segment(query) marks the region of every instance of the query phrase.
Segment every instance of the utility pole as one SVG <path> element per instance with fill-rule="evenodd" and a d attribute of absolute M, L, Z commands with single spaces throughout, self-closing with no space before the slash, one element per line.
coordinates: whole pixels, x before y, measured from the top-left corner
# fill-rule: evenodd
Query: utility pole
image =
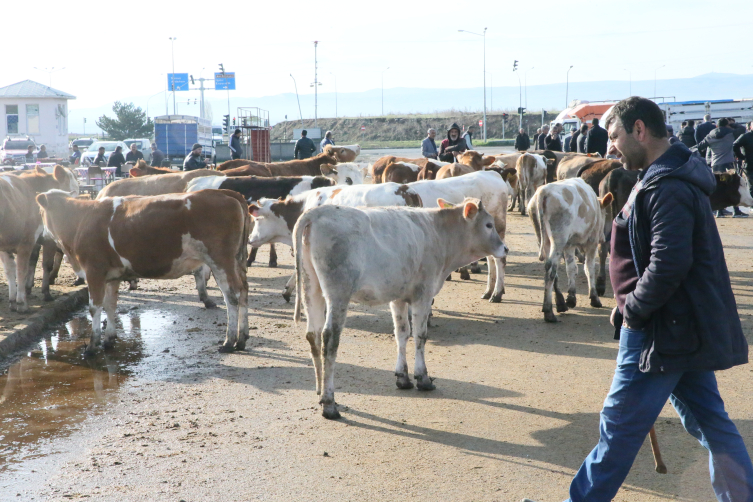
<path fill-rule="evenodd" d="M 517 75 L 519 82 L 519 108 L 518 106 L 520 128 L 522 128 L 523 120 L 522 94 L 522 86 L 520 77 L 520 73 L 518 72 Z M 514 60 L 513 72 L 516 72 L 519 70 L 518 65 L 518 60 Z"/>
<path fill-rule="evenodd" d="M 568 106 L 569 82 L 569 72 L 573 67 L 573 65 L 571 65 L 568 70 L 567 72 L 566 89 L 566 101 L 565 108 L 569 107 Z"/>
<path fill-rule="evenodd" d="M 387 67 L 386 69 L 381 72 L 381 115 L 384 116 L 383 97 L 384 86 L 383 85 L 383 80 L 384 72 L 385 72 L 391 68 Z"/>
<path fill-rule="evenodd" d="M 314 41 L 315 59 L 315 77 L 314 84 L 315 94 L 315 127 L 319 128 L 318 127 L 318 84 L 319 86 L 318 79 L 318 72 L 317 51 L 318 41 Z"/>
<path fill-rule="evenodd" d="M 174 114 L 176 114 L 176 107 L 175 88 L 175 84 L 174 79 L 175 81 L 174 60 L 174 41 L 178 38 L 174 37 L 168 37 L 171 42 L 172 65 L 172 77 L 171 81 L 173 96 Z"/>
<path fill-rule="evenodd" d="M 302 114 L 301 110 L 299 97 L 297 89 L 297 84 L 294 77 L 293 78 L 292 73 L 290 75 L 294 82 L 294 83 L 296 94 L 299 110 L 300 120 L 302 129 L 304 127 L 302 118 Z"/>

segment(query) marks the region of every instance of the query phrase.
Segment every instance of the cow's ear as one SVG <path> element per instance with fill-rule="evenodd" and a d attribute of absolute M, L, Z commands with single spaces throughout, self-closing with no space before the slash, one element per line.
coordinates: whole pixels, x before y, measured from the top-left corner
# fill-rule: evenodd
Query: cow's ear
<path fill-rule="evenodd" d="M 613 200 L 613 194 L 609 191 L 605 196 L 599 199 L 600 205 L 603 208 L 605 208 L 611 204 Z"/>
<path fill-rule="evenodd" d="M 248 206 L 249 214 L 255 218 L 259 216 L 260 214 L 260 207 L 255 204 L 251 204 Z"/>
<path fill-rule="evenodd" d="M 437 201 L 438 206 L 443 209 L 447 209 L 455 207 L 454 205 L 448 202 L 441 198 L 440 197 Z"/>
<path fill-rule="evenodd" d="M 36 164 L 35 169 L 38 174 L 46 174 L 46 173 L 43 168 L 39 165 L 37 165 Z"/>
<path fill-rule="evenodd" d="M 552 166 L 554 164 L 555 160 L 553 159 L 548 159 L 547 161 L 547 165 L 550 166 Z"/>
<path fill-rule="evenodd" d="M 44 208 L 47 208 L 48 199 L 46 194 L 43 193 L 36 196 L 36 200 L 39 205 Z"/>
<path fill-rule="evenodd" d="M 492 165 L 496 160 L 495 157 L 491 156 L 488 156 L 482 159 L 482 161 L 483 165 L 488 166 Z"/>
<path fill-rule="evenodd" d="M 726 173 L 721 173 L 719 176 L 719 180 L 722 182 L 728 182 L 729 180 L 729 175 Z"/>
<path fill-rule="evenodd" d="M 59 182 L 63 182 L 66 178 L 65 169 L 63 166 L 59 165 L 55 165 L 54 169 L 53 170 L 53 176 L 55 180 Z"/>
<path fill-rule="evenodd" d="M 332 165 L 330 164 L 326 164 L 326 163 L 321 165 L 320 170 L 321 174 L 325 176 L 328 176 L 334 169 Z"/>
<path fill-rule="evenodd" d="M 468 219 L 472 219 L 478 214 L 480 202 L 472 201 L 467 201 L 464 206 L 463 213 L 464 218 Z"/>

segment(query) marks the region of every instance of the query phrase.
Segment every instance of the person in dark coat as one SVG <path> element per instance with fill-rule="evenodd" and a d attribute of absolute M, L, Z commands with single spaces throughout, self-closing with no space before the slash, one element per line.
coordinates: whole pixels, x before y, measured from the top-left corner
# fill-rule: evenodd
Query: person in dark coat
<path fill-rule="evenodd" d="M 139 152 L 137 143 L 132 143 L 130 146 L 130 151 L 127 153 L 125 158 L 126 162 L 131 162 L 135 164 L 139 160 L 143 160 L 144 158 L 143 154 L 140 150 Z"/>
<path fill-rule="evenodd" d="M 748 123 L 748 132 L 747 132 L 736 139 L 733 144 L 733 150 L 737 159 L 743 161 L 746 175 L 748 180 L 751 193 L 753 196 L 753 121 Z"/>
<path fill-rule="evenodd" d="M 80 150 L 79 149 L 78 145 L 73 144 L 72 149 L 72 153 L 69 157 L 69 161 L 71 165 L 79 165 L 82 155 Z"/>
<path fill-rule="evenodd" d="M 185 157 L 182 170 L 185 171 L 190 171 L 198 169 L 202 169 L 206 168 L 206 162 L 202 156 L 202 145 L 197 143 L 193 144 L 191 152 Z"/>
<path fill-rule="evenodd" d="M 524 129 L 520 127 L 519 133 L 516 137 L 514 147 L 516 151 L 527 151 L 530 147 L 531 143 L 529 138 Z"/>
<path fill-rule="evenodd" d="M 580 134 L 578 138 L 577 153 L 586 153 L 585 146 L 586 139 L 589 128 L 587 124 L 583 124 L 580 130 Z"/>
<path fill-rule="evenodd" d="M 103 147 L 99 147 L 98 150 L 97 154 L 93 160 L 92 161 L 91 165 L 95 166 L 99 165 L 103 165 L 104 166 L 108 165 L 108 160 L 105 156 L 105 148 Z"/>
<path fill-rule="evenodd" d="M 559 135 L 560 131 L 560 124 L 555 124 L 552 129 L 551 133 L 544 138 L 546 150 L 562 152 L 563 150 L 562 143 Z"/>
<path fill-rule="evenodd" d="M 459 126 L 454 122 L 447 131 L 447 138 L 443 139 L 440 145 L 439 156 L 439 160 L 445 162 L 454 162 L 454 153 L 461 153 L 468 150 L 465 140 L 461 137 Z"/>
<path fill-rule="evenodd" d="M 310 158 L 316 151 L 316 147 L 311 139 L 307 137 L 307 130 L 302 130 L 301 134 L 301 138 L 296 142 L 294 152 L 294 157 L 297 159 L 303 159 Z"/>
<path fill-rule="evenodd" d="M 689 148 L 691 148 L 696 145 L 695 136 L 695 120 L 688 120 L 682 128 L 679 137 L 680 141 L 684 144 Z"/>
<path fill-rule="evenodd" d="M 550 127 L 547 125 L 542 126 L 542 131 L 537 140 L 535 147 L 538 150 L 546 150 L 546 139 L 549 134 Z"/>
<path fill-rule="evenodd" d="M 536 149 L 538 144 L 538 140 L 540 136 L 542 131 L 541 128 L 537 128 L 536 133 L 533 138 L 532 143 L 534 150 Z"/>
<path fill-rule="evenodd" d="M 732 130 L 734 139 L 738 139 L 741 135 L 745 134 L 746 130 L 744 125 L 736 123 L 735 119 L 730 117 L 726 120 L 728 120 L 729 126 Z"/>
<path fill-rule="evenodd" d="M 41 144 L 39 152 L 37 154 L 37 159 L 45 159 L 49 158 L 49 156 L 46 150 L 46 146 Z"/>
<path fill-rule="evenodd" d="M 241 129 L 235 129 L 234 134 L 230 137 L 229 147 L 231 151 L 231 157 L 234 161 L 236 159 L 241 159 L 242 154 L 241 135 Z"/>
<path fill-rule="evenodd" d="M 725 410 L 714 372 L 748 363 L 748 345 L 742 329 L 725 259 L 724 251 L 708 198 L 715 188 L 715 179 L 702 158 L 680 143 L 669 146 L 662 110 L 647 98 L 631 97 L 616 104 L 607 124 L 612 145 L 610 153 L 621 155 L 624 168 L 640 172 L 632 195 L 612 225 L 610 276 L 617 304 L 611 319 L 619 338 L 617 365 L 609 393 L 600 415 L 600 440 L 577 472 L 570 487 L 570 500 L 612 500 L 627 476 L 644 440 L 669 398 L 685 428 L 709 450 L 711 483 L 718 500 L 745 501 L 753 494 L 753 466 L 742 437 Z"/>
<path fill-rule="evenodd" d="M 570 133 L 564 137 L 563 150 L 565 152 L 570 152 L 571 150 L 570 148 L 574 137 L 578 131 L 576 127 L 575 126 L 571 126 Z"/>
<path fill-rule="evenodd" d="M 117 146 L 114 151 L 109 157 L 107 167 L 116 167 L 115 176 L 121 177 L 122 175 L 121 167 L 126 163 L 126 160 L 122 153 L 122 146 Z"/>
<path fill-rule="evenodd" d="M 704 117 L 704 121 L 696 127 L 695 134 L 695 138 L 696 144 L 700 143 L 710 132 L 716 128 L 715 123 L 711 119 L 711 115 L 707 113 Z"/>
<path fill-rule="evenodd" d="M 151 165 L 157 167 L 161 166 L 163 161 L 165 157 L 164 153 L 160 150 L 158 148 L 156 143 L 151 143 L 152 156 L 151 159 Z"/>
<path fill-rule="evenodd" d="M 602 157 L 606 156 L 608 137 L 607 131 L 599 125 L 599 119 L 595 117 L 592 121 L 592 126 L 586 135 L 585 144 L 585 153 L 599 153 Z"/>

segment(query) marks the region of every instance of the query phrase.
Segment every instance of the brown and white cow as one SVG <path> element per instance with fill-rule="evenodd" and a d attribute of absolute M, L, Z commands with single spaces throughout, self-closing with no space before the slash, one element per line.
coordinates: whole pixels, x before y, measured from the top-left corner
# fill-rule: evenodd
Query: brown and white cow
<path fill-rule="evenodd" d="M 543 155 L 524 153 L 518 159 L 516 166 L 518 176 L 519 190 L 522 199 L 519 204 L 519 208 L 522 215 L 526 215 L 526 208 L 529 202 L 538 188 L 546 183 L 547 167 L 553 163 L 553 159 L 547 159 Z"/>
<path fill-rule="evenodd" d="M 406 345 L 412 329 L 415 346 L 414 379 L 419 390 L 429 391 L 436 388 L 427 370 L 424 351 L 427 338 L 427 323 L 432 300 L 441 289 L 448 274 L 458 267 L 487 255 L 503 258 L 507 255 L 505 246 L 495 230 L 493 219 L 479 200 L 465 199 L 457 208 L 439 200 L 442 209 L 383 208 L 356 208 L 325 205 L 306 212 L 294 227 L 294 248 L 296 259 L 297 295 L 294 319 L 299 323 L 303 306 L 307 317 L 306 338 L 310 344 L 315 373 L 317 394 L 321 395 L 322 414 L 326 419 L 340 418 L 335 399 L 334 369 L 341 335 L 350 302 L 378 305 L 389 303 L 393 316 L 398 355 L 395 370 L 397 388 L 412 389 L 406 358 Z"/>
<path fill-rule="evenodd" d="M 577 177 L 579 172 L 586 166 L 598 161 L 603 160 L 599 154 L 586 154 L 572 153 L 572 152 L 558 161 L 556 169 L 556 180 L 562 180 Z"/>
<path fill-rule="evenodd" d="M 179 193 L 184 192 L 189 182 L 193 179 L 205 176 L 224 176 L 224 174 L 215 170 L 205 169 L 198 169 L 192 171 L 134 177 L 118 180 L 105 186 L 105 187 L 97 196 L 98 199 L 106 197 L 134 195 L 145 196 L 149 196 L 160 195 L 170 193 Z"/>
<path fill-rule="evenodd" d="M 134 177 L 138 177 L 150 175 L 161 174 L 171 174 L 181 172 L 169 168 L 165 168 L 147 165 L 144 160 L 139 160 L 129 171 L 130 176 Z"/>
<path fill-rule="evenodd" d="M 361 151 L 360 145 L 356 144 L 351 145 L 344 145 L 340 146 L 330 145 L 326 145 L 322 151 L 336 158 L 338 163 L 354 162 L 360 153 Z"/>
<path fill-rule="evenodd" d="M 422 169 L 419 165 L 407 162 L 396 162 L 398 161 L 389 163 L 383 171 L 381 183 L 386 183 L 390 182 L 403 184 L 412 182 L 418 180 L 418 176 Z"/>
<path fill-rule="evenodd" d="M 17 175 L 11 174 L 0 175 L 0 254 L 9 288 L 10 310 L 24 312 L 29 311 L 27 295 L 33 284 L 34 268 L 30 266 L 30 258 L 43 231 L 42 219 L 35 201 L 35 194 L 53 189 L 61 189 L 78 196 L 78 185 L 74 174 L 60 165 L 56 165 L 51 176 L 39 167 L 35 170 Z M 42 289 L 45 299 L 51 299 L 49 289 L 51 266 L 45 266 Z M 54 250 L 46 250 L 45 254 L 52 252 L 49 258 L 54 257 Z"/>
<path fill-rule="evenodd" d="M 539 188 L 529 204 L 528 208 L 539 245 L 539 261 L 545 261 L 545 291 L 542 311 L 547 322 L 558 322 L 557 318 L 552 311 L 552 288 L 556 295 L 557 312 L 565 312 L 570 307 L 576 306 L 576 287 L 577 265 L 574 251 L 578 249 L 586 256 L 584 269 L 588 280 L 591 306 L 601 308 L 601 303 L 595 287 L 596 255 L 598 245 L 604 241 L 604 209 L 613 201 L 611 192 L 599 199 L 594 191 L 579 177 L 558 182 L 547 184 Z M 566 302 L 559 288 L 557 270 L 560 260 L 565 257 L 568 282 L 568 296 Z"/>
<path fill-rule="evenodd" d="M 416 165 L 422 170 L 428 167 L 428 171 L 435 172 L 441 167 L 449 163 L 427 158 L 407 158 L 392 156 L 385 156 L 380 158 L 368 167 L 368 173 L 371 177 L 375 185 L 382 182 L 384 172 L 388 165 L 394 163 L 404 163 Z M 427 178 L 425 173 L 423 178 L 417 179 L 434 179 L 432 178 Z"/>
<path fill-rule="evenodd" d="M 599 160 L 582 167 L 577 173 L 577 177 L 584 179 L 589 186 L 593 189 L 595 193 L 599 194 L 599 186 L 602 181 L 608 174 L 614 170 L 622 167 L 621 161 L 612 159 L 599 159 Z"/>
<path fill-rule="evenodd" d="M 337 157 L 326 152 L 326 151 L 316 156 L 305 159 L 297 159 L 283 162 L 265 163 L 250 161 L 240 167 L 228 168 L 230 160 L 218 166 L 218 170 L 227 176 L 245 176 L 254 175 L 262 177 L 289 176 L 315 176 L 321 174 L 321 167 L 325 164 L 333 165 L 338 163 Z"/>
<path fill-rule="evenodd" d="M 108 321 L 103 344 L 106 349 L 113 345 L 116 328 L 116 308 L 120 281 L 137 278 L 176 279 L 204 266 L 210 267 L 226 300 L 228 315 L 226 338 L 219 352 L 244 349 L 248 337 L 246 259 L 246 245 L 251 223 L 248 206 L 242 195 L 228 190 L 207 190 L 185 194 L 171 194 L 148 197 L 109 197 L 88 201 L 72 199 L 67 192 L 52 190 L 39 195 L 36 199 L 42 211 L 45 228 L 64 251 L 74 269 L 85 276 L 89 288 L 92 335 L 86 353 L 93 353 L 100 341 L 102 307 L 106 312 Z"/>

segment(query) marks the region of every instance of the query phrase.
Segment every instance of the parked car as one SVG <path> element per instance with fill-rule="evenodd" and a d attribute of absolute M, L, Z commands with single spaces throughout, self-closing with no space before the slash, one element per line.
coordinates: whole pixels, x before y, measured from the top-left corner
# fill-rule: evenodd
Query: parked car
<path fill-rule="evenodd" d="M 152 141 L 147 138 L 137 138 L 139 139 L 130 138 L 122 141 L 128 146 L 124 154 L 125 155 L 130 148 L 132 143 L 138 143 L 138 150 L 141 151 L 144 156 L 144 160 L 149 164 L 151 164 L 151 145 Z"/>
<path fill-rule="evenodd" d="M 38 150 L 34 140 L 28 136 L 24 137 L 19 137 L 9 136 L 3 140 L 0 152 L 0 163 L 8 165 L 21 164 L 25 163 L 25 157 L 29 146 L 33 146 L 35 149 L 35 155 Z"/>
<path fill-rule="evenodd" d="M 88 150 L 82 154 L 80 165 L 87 167 L 92 165 L 93 159 L 97 156 L 99 147 L 105 147 L 105 157 L 109 162 L 109 157 L 112 152 L 114 152 L 117 146 L 121 146 L 123 150 L 123 156 L 128 152 L 128 147 L 124 141 L 98 141 L 91 144 Z"/>
<path fill-rule="evenodd" d="M 78 146 L 81 151 L 83 152 L 87 151 L 90 145 L 96 141 L 91 138 L 78 138 L 71 141 L 69 145 L 69 149 L 71 152 L 74 145 Z"/>

